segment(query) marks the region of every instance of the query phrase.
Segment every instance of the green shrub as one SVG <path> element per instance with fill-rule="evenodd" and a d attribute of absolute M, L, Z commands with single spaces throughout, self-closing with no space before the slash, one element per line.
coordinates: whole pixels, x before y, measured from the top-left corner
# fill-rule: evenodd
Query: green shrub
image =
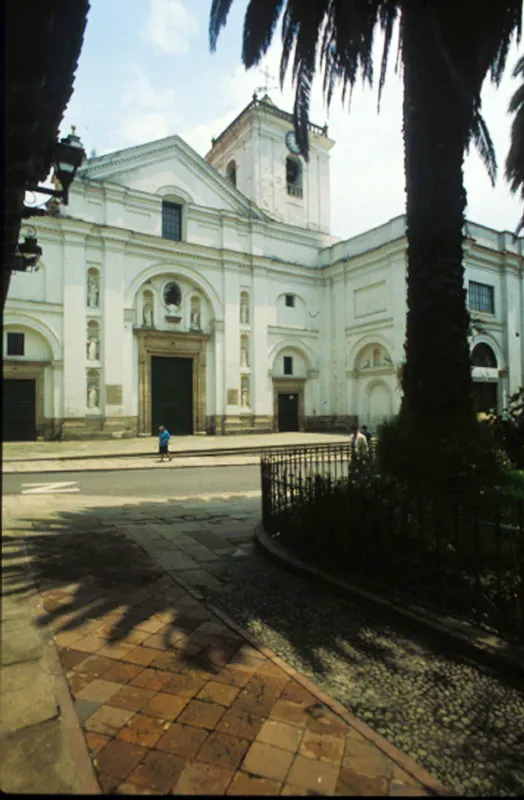
<path fill-rule="evenodd" d="M 494 414 L 490 415 L 489 421 L 492 426 L 497 444 L 507 455 L 512 464 L 519 469 L 524 468 L 524 387 L 522 387 L 510 397 L 507 408 L 498 417 Z"/>
<path fill-rule="evenodd" d="M 376 461 L 379 472 L 392 476 L 418 490 L 445 495 L 449 493 L 474 494 L 484 487 L 503 482 L 511 464 L 501 451 L 500 445 L 494 434 L 493 426 L 478 423 L 473 419 L 429 419 L 411 420 L 401 414 L 382 425 L 379 430 L 376 454 Z"/>

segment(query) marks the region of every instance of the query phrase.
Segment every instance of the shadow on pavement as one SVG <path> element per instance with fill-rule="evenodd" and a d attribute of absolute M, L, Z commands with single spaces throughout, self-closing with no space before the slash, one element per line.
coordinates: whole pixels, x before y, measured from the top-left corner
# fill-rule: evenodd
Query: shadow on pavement
<path fill-rule="evenodd" d="M 524 726 L 522 696 L 513 691 L 506 699 L 501 680 L 491 683 L 481 675 L 476 683 L 464 668 L 464 660 L 417 635 L 396 618 L 380 618 L 380 612 L 282 570 L 252 548 L 251 556 L 242 559 L 218 554 L 209 569 L 220 581 L 220 588 L 201 588 L 204 595 L 256 635 L 261 628 L 270 633 L 263 642 L 305 673 L 443 781 L 458 786 L 462 761 L 482 773 L 481 792 L 520 794 L 523 789 Z M 38 624 L 51 628 L 55 636 L 85 629 L 86 624 L 104 617 L 104 638 L 112 647 L 129 640 L 138 627 L 160 613 L 163 623 L 143 645 L 176 652 L 198 667 L 217 672 L 243 641 L 229 632 L 227 643 L 213 632 L 191 635 L 211 614 L 194 602 L 140 546 L 126 536 L 126 526 L 163 524 L 163 535 L 174 549 L 182 537 L 192 537 L 185 525 L 188 515 L 179 509 L 178 517 L 165 502 L 118 507 L 96 507 L 76 512 L 56 511 L 51 520 L 25 519 L 16 522 L 29 532 L 19 535 L 14 527 L 4 534 L 4 544 L 25 545 L 45 611 Z M 4 594 L 23 592 L 23 568 L 14 563 L 9 555 L 18 548 L 9 546 L 3 551 Z M 197 522 L 216 536 L 223 536 L 226 549 L 228 516 L 210 513 L 203 504 Z M 464 781 L 470 794 L 475 785 Z M 225 652 L 217 660 L 216 648 Z"/>

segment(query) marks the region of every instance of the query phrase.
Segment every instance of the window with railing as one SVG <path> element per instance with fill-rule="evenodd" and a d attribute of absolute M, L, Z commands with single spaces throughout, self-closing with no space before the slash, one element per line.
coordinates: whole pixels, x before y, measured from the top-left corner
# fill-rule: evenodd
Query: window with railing
<path fill-rule="evenodd" d="M 163 199 L 162 206 L 162 237 L 176 241 L 181 241 L 182 237 L 182 204 Z"/>
<path fill-rule="evenodd" d="M 469 282 L 468 302 L 470 310 L 473 310 L 494 315 L 494 286 L 472 281 Z"/>

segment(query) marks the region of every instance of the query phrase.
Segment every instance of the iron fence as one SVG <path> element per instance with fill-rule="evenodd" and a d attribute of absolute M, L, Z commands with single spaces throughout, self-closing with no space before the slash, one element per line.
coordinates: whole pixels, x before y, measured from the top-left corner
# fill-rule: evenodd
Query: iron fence
<path fill-rule="evenodd" d="M 456 494 L 434 496 L 411 491 L 405 486 L 376 475 L 371 461 L 352 458 L 351 446 L 343 444 L 263 453 L 261 460 L 262 510 L 264 527 L 279 542 L 312 563 L 322 565 L 333 573 L 369 587 L 375 587 L 496 631 L 507 638 L 524 642 L 524 502 L 519 496 L 502 494 L 494 489 L 469 501 Z"/>

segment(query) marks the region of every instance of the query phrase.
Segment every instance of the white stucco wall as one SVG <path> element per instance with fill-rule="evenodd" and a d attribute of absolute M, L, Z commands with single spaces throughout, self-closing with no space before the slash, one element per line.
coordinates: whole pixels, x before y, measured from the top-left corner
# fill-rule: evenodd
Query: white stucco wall
<path fill-rule="evenodd" d="M 145 146 L 143 162 L 134 152 L 128 166 L 106 182 L 101 178 L 74 182 L 70 204 L 59 217 L 37 217 L 33 223 L 44 251 L 39 272 L 13 275 L 5 311 L 5 330 L 25 330 L 33 359 L 46 359 L 46 416 L 82 420 L 88 417 L 136 417 L 138 413 L 138 347 L 133 327 L 143 325 L 143 291 L 151 292 L 154 302 L 154 322 L 157 329 L 188 331 L 192 296 L 201 298 L 201 329 L 210 336 L 206 356 L 206 415 L 273 416 L 273 378 L 283 378 L 283 355 L 293 356 L 293 377 L 305 378 L 305 415 L 338 418 L 354 415 L 373 427 L 399 409 L 401 397 L 396 371 L 404 358 L 406 298 L 406 245 L 404 216 L 341 243 L 316 230 L 268 219 L 219 177 L 194 154 L 184 160 L 184 148 L 173 136 L 166 144 Z M 465 247 L 465 286 L 471 280 L 494 286 L 495 314 L 473 313 L 471 348 L 482 341 L 490 345 L 497 357 L 497 371 L 474 370 L 473 379 L 498 381 L 501 401 L 524 383 L 524 264 L 522 239 L 514 242 L 511 236 L 468 223 Z M 287 220 L 287 201 L 274 177 L 287 153 L 279 120 L 277 126 L 242 128 L 239 139 L 217 157 L 216 170 L 225 170 L 229 157 L 236 157 L 239 183 L 249 198 L 265 196 L 274 213 Z M 324 151 L 313 148 L 304 198 L 309 227 L 326 227 L 322 216 L 329 175 L 327 145 Z M 183 242 L 161 239 L 161 198 L 178 194 L 184 203 Z M 166 321 L 162 296 L 165 283 L 171 280 L 178 282 L 183 296 L 181 323 Z M 86 344 L 89 321 L 98 323 L 101 355 L 96 363 L 88 362 Z M 87 375 L 94 369 L 100 380 L 99 409 L 87 409 Z M 87 307 L 87 277 L 94 269 L 99 277 L 99 307 Z M 122 403 L 109 406 L 105 395 L 105 386 L 123 386 Z M 240 323 L 240 292 L 249 293 L 249 322 Z M 240 363 L 240 335 L 249 337 L 249 366 Z M 388 359 L 366 367 L 366 354 L 379 347 Z M 249 381 L 250 399 L 248 407 L 241 405 L 241 377 Z M 238 402 L 228 406 L 228 393 L 232 389 L 238 392 Z M 295 295 L 295 307 L 285 306 L 285 294 Z M 96 160 L 108 171 L 112 165 Z"/>

